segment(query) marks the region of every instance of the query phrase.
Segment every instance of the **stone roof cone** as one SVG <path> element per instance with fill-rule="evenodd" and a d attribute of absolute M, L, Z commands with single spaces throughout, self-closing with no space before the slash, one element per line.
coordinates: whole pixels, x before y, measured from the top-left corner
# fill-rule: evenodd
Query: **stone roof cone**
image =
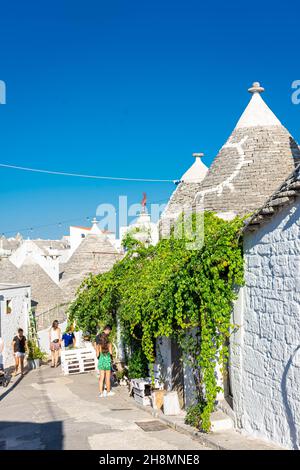
<path fill-rule="evenodd" d="M 208 170 L 207 166 L 203 163 L 201 159 L 204 155 L 203 153 L 193 153 L 193 158 L 194 156 L 195 160 L 193 164 L 184 174 L 181 178 L 181 181 L 185 183 L 198 183 L 202 181 L 206 175 L 206 174 Z"/>
<path fill-rule="evenodd" d="M 207 167 L 201 160 L 204 155 L 203 153 L 192 153 L 195 160 L 189 169 L 182 176 L 177 187 L 173 193 L 161 217 L 159 224 L 159 228 L 161 235 L 167 235 L 169 232 L 170 224 L 177 219 L 177 217 L 183 212 L 183 206 L 191 207 L 193 203 L 195 195 L 199 187 L 199 185 L 205 177 L 208 171 Z"/>
<path fill-rule="evenodd" d="M 203 181 L 199 184 L 195 202 L 202 203 L 205 209 L 214 211 L 221 214 L 228 213 L 244 215 L 260 208 L 282 182 L 293 170 L 299 161 L 300 155 L 299 146 L 260 96 L 264 90 L 257 81 L 248 90 L 252 95 L 249 103 L 228 140 L 223 146 L 216 157 Z"/>
<path fill-rule="evenodd" d="M 114 263 L 122 257 L 113 245 L 107 236 L 100 231 L 100 234 L 94 233 L 88 234 L 74 252 L 67 262 L 62 266 L 61 281 L 61 287 L 65 294 L 65 296 L 69 301 L 73 298 L 82 280 L 90 274 L 96 274 L 105 272 L 111 269 Z M 95 225 L 98 221 L 94 221 Z"/>

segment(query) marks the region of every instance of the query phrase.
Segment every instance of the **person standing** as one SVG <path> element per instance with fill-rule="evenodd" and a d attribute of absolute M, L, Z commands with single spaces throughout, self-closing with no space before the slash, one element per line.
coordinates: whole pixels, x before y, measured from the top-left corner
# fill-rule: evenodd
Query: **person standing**
<path fill-rule="evenodd" d="M 51 356 L 51 367 L 53 368 L 58 366 L 60 349 L 61 347 L 61 329 L 59 328 L 59 324 L 57 320 L 54 320 L 52 326 L 49 331 L 49 337 Z"/>
<path fill-rule="evenodd" d="M 17 335 L 13 338 L 13 351 L 15 358 L 15 370 L 13 376 L 17 375 L 19 367 L 20 365 L 21 375 L 22 377 L 24 374 L 24 361 L 25 355 L 27 348 L 27 343 L 26 338 L 23 333 L 23 329 L 19 327 Z"/>
<path fill-rule="evenodd" d="M 71 324 L 66 330 L 62 337 L 62 340 L 66 349 L 70 349 L 75 348 L 76 344 L 76 339 L 73 331 L 74 329 L 74 328 Z"/>
<path fill-rule="evenodd" d="M 98 359 L 99 379 L 99 397 L 101 398 L 105 396 L 112 396 L 115 394 L 111 390 L 111 378 L 112 356 L 112 345 L 108 338 L 111 331 L 111 328 L 108 324 L 101 335 L 97 335 L 96 340 L 96 351 Z M 106 391 L 104 391 L 104 380 L 106 387 Z"/>
<path fill-rule="evenodd" d="M 101 341 L 101 339 L 103 335 L 107 337 L 107 339 L 112 330 L 112 327 L 110 325 L 106 325 L 102 333 L 98 333 L 96 336 L 95 340 L 96 346 L 96 353 L 97 351 L 97 346 L 99 346 Z M 98 358 L 98 355 L 97 356 Z"/>

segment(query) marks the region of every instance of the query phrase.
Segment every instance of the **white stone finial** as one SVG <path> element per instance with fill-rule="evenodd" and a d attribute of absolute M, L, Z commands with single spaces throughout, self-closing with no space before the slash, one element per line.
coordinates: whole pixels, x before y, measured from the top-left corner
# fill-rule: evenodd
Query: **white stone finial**
<path fill-rule="evenodd" d="M 192 156 L 196 158 L 202 158 L 204 155 L 204 153 L 193 153 Z"/>
<path fill-rule="evenodd" d="M 193 153 L 192 155 L 195 159 L 195 160 L 190 168 L 185 172 L 180 181 L 189 182 L 201 182 L 204 178 L 206 175 L 208 169 L 201 159 L 204 155 L 204 153 Z"/>
<path fill-rule="evenodd" d="M 242 128 L 251 127 L 276 126 L 283 126 L 278 119 L 267 105 L 260 94 L 265 90 L 261 86 L 259 82 L 254 82 L 252 87 L 248 90 L 251 94 L 251 98 L 247 106 L 239 120 L 235 128 L 235 129 Z"/>
<path fill-rule="evenodd" d="M 248 92 L 253 94 L 255 93 L 259 93 L 259 94 L 265 91 L 266 90 L 262 87 L 261 86 L 259 82 L 254 82 L 250 88 L 249 87 Z"/>
<path fill-rule="evenodd" d="M 90 230 L 90 233 L 95 234 L 101 234 L 102 232 L 98 225 L 99 222 L 96 217 L 94 217 L 91 222 L 92 222 L 92 226 Z"/>

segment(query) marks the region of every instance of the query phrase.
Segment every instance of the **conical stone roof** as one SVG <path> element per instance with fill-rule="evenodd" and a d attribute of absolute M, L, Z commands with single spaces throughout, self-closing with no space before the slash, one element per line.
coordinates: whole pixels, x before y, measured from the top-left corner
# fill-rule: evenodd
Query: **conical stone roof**
<path fill-rule="evenodd" d="M 86 277 L 90 274 L 96 274 L 105 272 L 111 269 L 115 262 L 119 260 L 122 256 L 113 245 L 107 236 L 101 233 L 99 234 L 93 234 L 91 233 L 83 240 L 67 262 L 62 267 L 63 271 L 61 274 L 61 281 L 60 285 L 67 299 L 71 301 L 74 297 L 76 291 L 85 277 Z"/>
<path fill-rule="evenodd" d="M 38 264 L 24 264 L 19 269 L 8 259 L 0 259 L 0 282 L 27 284 L 31 286 L 31 299 L 36 307 L 36 313 L 38 314 L 42 313 L 51 308 L 64 302 L 64 296 L 62 291 Z"/>
<path fill-rule="evenodd" d="M 205 177 L 208 171 L 208 169 L 201 159 L 203 154 L 194 153 L 195 160 L 193 164 L 184 174 L 181 178 L 179 183 L 172 195 L 164 211 L 161 216 L 159 224 L 159 229 L 161 236 L 167 236 L 170 230 L 170 227 L 186 207 L 191 208 L 194 201 L 195 195 L 199 188 L 200 183 Z"/>
<path fill-rule="evenodd" d="M 221 214 L 228 213 L 243 215 L 258 210 L 291 172 L 299 161 L 300 155 L 299 146 L 290 134 L 262 99 L 261 94 L 264 90 L 259 83 L 255 83 L 248 91 L 253 94 L 249 103 L 228 140 L 218 153 L 203 181 L 199 184 L 195 201 L 207 210 L 211 210 Z"/>

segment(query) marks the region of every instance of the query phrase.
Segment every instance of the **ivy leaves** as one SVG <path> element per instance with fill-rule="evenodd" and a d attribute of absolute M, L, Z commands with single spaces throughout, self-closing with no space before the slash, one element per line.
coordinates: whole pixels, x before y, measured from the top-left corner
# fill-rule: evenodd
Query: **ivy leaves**
<path fill-rule="evenodd" d="M 99 323 L 116 322 L 117 314 L 128 339 L 135 336 L 135 330 L 140 332 L 140 343 L 144 353 L 151 364 L 155 361 L 155 340 L 161 336 L 176 336 L 182 347 L 185 357 L 191 361 L 201 406 L 195 408 L 202 411 L 199 420 L 202 429 L 206 431 L 210 430 L 210 417 L 219 388 L 217 384 L 215 371 L 217 363 L 225 365 L 228 357 L 227 343 L 232 325 L 230 323 L 232 303 L 236 297 L 236 287 L 243 284 L 243 257 L 239 235 L 243 222 L 239 217 L 229 222 L 222 220 L 210 212 L 204 212 L 204 243 L 200 250 L 188 250 L 185 238 L 176 238 L 176 233 L 184 233 L 181 227 L 168 239 L 163 239 L 155 246 L 146 247 L 142 243 L 134 241 L 129 237 L 126 241 L 127 253 L 123 260 L 115 264 L 110 272 L 90 277 L 84 281 L 74 302 L 70 307 L 70 317 L 75 320 L 78 327 L 95 333 Z M 190 334 L 196 329 L 198 334 Z M 184 340 L 187 334 L 190 341 Z M 197 222 L 196 218 L 191 225 Z"/>

